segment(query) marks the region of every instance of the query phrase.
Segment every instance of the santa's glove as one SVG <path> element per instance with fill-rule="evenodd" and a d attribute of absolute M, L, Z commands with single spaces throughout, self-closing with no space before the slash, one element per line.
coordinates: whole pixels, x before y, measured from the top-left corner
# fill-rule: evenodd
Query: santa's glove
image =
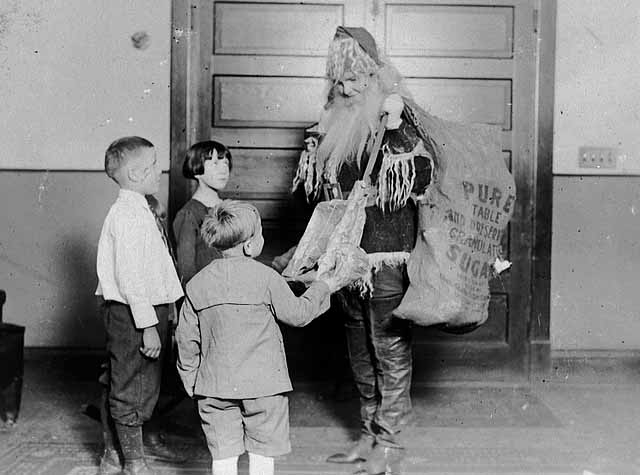
<path fill-rule="evenodd" d="M 386 130 L 397 130 L 402 122 L 401 115 L 404 108 L 404 103 L 402 97 L 398 94 L 390 94 L 385 100 L 382 107 L 382 112 L 388 114 L 388 120 L 386 126 Z"/>

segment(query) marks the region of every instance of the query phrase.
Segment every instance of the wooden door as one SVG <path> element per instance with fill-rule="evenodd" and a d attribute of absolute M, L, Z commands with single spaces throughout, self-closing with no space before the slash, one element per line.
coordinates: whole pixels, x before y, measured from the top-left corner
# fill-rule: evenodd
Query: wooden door
<path fill-rule="evenodd" d="M 536 65 L 535 0 L 410 0 L 340 0 L 216 1 L 198 0 L 188 9 L 176 3 L 174 14 L 176 27 L 185 26 L 174 47 L 173 153 L 171 205 L 174 209 L 187 199 L 189 191 L 175 176 L 180 168 L 181 151 L 196 140 L 213 138 L 231 147 L 234 169 L 225 196 L 254 202 L 262 214 L 266 244 L 262 259 L 266 262 L 298 241 L 308 219 L 310 207 L 288 192 L 302 142 L 302 129 L 317 120 L 323 102 L 325 62 L 328 45 L 338 25 L 364 26 L 375 36 L 381 51 L 402 73 L 417 102 L 434 114 L 447 119 L 500 125 L 503 130 L 503 154 L 517 182 L 518 205 L 504 243 L 514 267 L 491 283 L 490 318 L 479 330 L 463 335 L 451 335 L 427 328 L 415 328 L 415 379 L 419 381 L 474 379 L 515 380 L 527 376 L 529 347 L 527 333 L 531 306 L 532 194 L 534 187 L 534 150 Z M 333 316 L 305 330 L 288 330 L 286 336 L 292 372 L 322 364 L 323 351 L 339 352 L 340 326 Z"/>

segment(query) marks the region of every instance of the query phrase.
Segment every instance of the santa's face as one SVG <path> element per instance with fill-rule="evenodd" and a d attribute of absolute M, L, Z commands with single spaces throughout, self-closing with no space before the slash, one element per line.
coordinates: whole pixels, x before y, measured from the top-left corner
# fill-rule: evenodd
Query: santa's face
<path fill-rule="evenodd" d="M 339 93 L 346 97 L 354 97 L 361 93 L 368 87 L 370 75 L 363 73 L 355 73 L 348 70 L 337 82 L 337 84 Z"/>

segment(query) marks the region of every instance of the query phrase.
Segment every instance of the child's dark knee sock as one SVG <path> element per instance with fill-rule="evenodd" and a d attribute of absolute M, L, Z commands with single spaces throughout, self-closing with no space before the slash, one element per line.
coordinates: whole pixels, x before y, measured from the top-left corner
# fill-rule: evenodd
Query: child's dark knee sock
<path fill-rule="evenodd" d="M 138 460 L 144 459 L 144 450 L 142 436 L 142 428 L 139 426 L 128 426 L 116 423 L 115 426 L 121 448 L 124 458 L 125 464 Z"/>
<path fill-rule="evenodd" d="M 108 388 L 104 387 L 101 396 L 99 411 L 101 420 L 103 439 L 105 447 L 105 451 L 116 451 L 116 436 L 114 423 L 111 417 L 109 407 L 108 392 Z"/>

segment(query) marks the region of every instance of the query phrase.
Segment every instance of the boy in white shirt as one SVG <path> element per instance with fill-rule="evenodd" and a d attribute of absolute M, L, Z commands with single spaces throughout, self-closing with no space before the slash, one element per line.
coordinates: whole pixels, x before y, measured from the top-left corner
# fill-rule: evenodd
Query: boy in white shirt
<path fill-rule="evenodd" d="M 105 219 L 98 246 L 97 263 L 98 287 L 95 294 L 103 296 L 109 366 L 109 388 L 108 393 L 109 423 L 103 423 L 105 439 L 105 451 L 100 464 L 99 475 L 117 474 L 122 470 L 115 441 L 116 437 L 123 454 L 125 475 L 146 475 L 155 473 L 145 462 L 142 438 L 142 424 L 150 418 L 158 398 L 161 378 L 162 341 L 165 341 L 170 305 L 184 294 L 166 243 L 144 196 L 158 192 L 161 174 L 153 144 L 142 137 L 125 137 L 112 142 L 105 154 L 105 171 L 120 187 L 119 195 Z"/>

